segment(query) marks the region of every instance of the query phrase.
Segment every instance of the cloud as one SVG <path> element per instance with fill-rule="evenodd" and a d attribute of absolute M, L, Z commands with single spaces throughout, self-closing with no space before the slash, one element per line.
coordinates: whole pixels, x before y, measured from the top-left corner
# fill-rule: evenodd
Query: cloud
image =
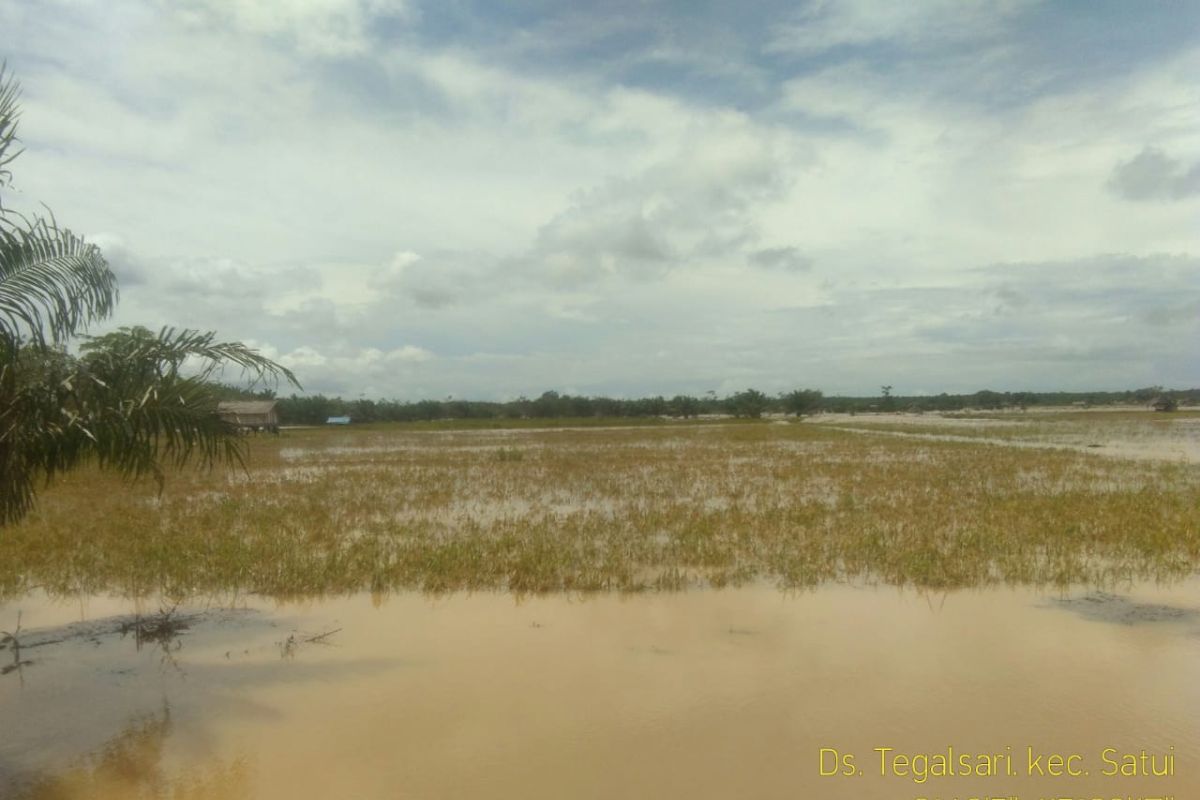
<path fill-rule="evenodd" d="M 495 258 L 487 255 L 448 251 L 434 252 L 429 255 L 421 255 L 408 250 L 395 253 L 390 263 L 370 277 L 369 284 L 378 294 L 375 299 L 379 302 L 388 302 L 391 298 L 402 297 L 425 309 L 440 309 L 466 301 L 488 297 L 498 290 Z"/>
<path fill-rule="evenodd" d="M 956 0 L 927 0 L 917 3 L 880 3 L 869 0 L 815 0 L 793 14 L 791 18 L 776 27 L 770 46 L 772 50 L 808 54 L 819 53 L 839 47 L 857 47 L 884 42 L 891 42 L 909 45 L 920 43 L 951 43 L 995 36 L 1004 30 L 1006 22 L 1034 3 L 1018 0 L 1000 0 L 996 2 L 973 3 Z"/>
<path fill-rule="evenodd" d="M 88 236 L 88 241 L 100 248 L 110 268 L 117 278 L 119 287 L 131 287 L 146 283 L 150 279 L 149 271 L 151 267 L 117 234 L 99 233 Z"/>
<path fill-rule="evenodd" d="M 1190 166 L 1181 160 L 1168 156 L 1163 150 L 1146 146 L 1138 155 L 1131 159 L 1119 163 L 1114 169 L 1108 183 L 1109 189 L 1125 199 L 1132 201 L 1176 201 L 1200 195 L 1200 160 Z"/>
<path fill-rule="evenodd" d="M 307 346 L 301 346 L 288 353 L 275 356 L 283 365 L 295 370 L 305 368 L 320 367 L 326 364 L 328 359 L 313 347 Z"/>
<path fill-rule="evenodd" d="M 385 360 L 395 362 L 411 362 L 416 363 L 428 361 L 434 357 L 431 352 L 423 348 L 411 345 L 406 345 L 402 347 L 395 349 L 385 354 Z"/>
<path fill-rule="evenodd" d="M 787 272 L 801 272 L 810 270 L 814 260 L 802 254 L 798 248 L 789 246 L 760 249 L 750 253 L 748 260 L 751 265 L 769 270 L 781 270 Z"/>
<path fill-rule="evenodd" d="M 498 294 L 547 288 L 565 292 L 606 280 L 660 281 L 673 270 L 708 265 L 721 258 L 749 254 L 761 237 L 755 217 L 762 208 L 784 196 L 792 168 L 786 146 L 771 133 L 757 128 L 736 114 L 710 119 L 710 129 L 685 147 L 630 176 L 612 179 L 577 193 L 568 204 L 540 226 L 528 247 L 503 257 L 447 251 L 422 254 L 400 251 L 371 281 L 386 296 L 404 296 L 423 308 L 436 309 L 493 298 Z M 796 271 L 805 265 L 797 252 L 756 251 L 759 265 Z M 552 303 L 561 317 L 579 319 L 588 317 L 559 303 Z"/>
<path fill-rule="evenodd" d="M 12 43 L 8 61 L 24 85 L 23 157 L 15 166 L 14 207 L 35 211 L 43 200 L 74 230 L 96 233 L 122 283 L 122 300 L 112 324 L 183 325 L 257 342 L 296 366 L 308 390 L 411 398 L 511 396 L 570 386 L 586 392 L 641 394 L 809 385 L 835 391 L 875 391 L 881 383 L 945 388 L 1170 383 L 1200 380 L 1194 341 L 1195 189 L 1200 45 L 1183 9 L 1104 8 L 1079 16 L 1047 4 L 903 3 L 766 3 L 752 16 L 733 6 L 693 9 L 628 0 L 613 10 L 465 2 L 393 5 L 351 0 L 266 4 L 192 0 L 184 4 L 49 0 L 49 8 L 0 3 L 0 25 Z"/>
<path fill-rule="evenodd" d="M 305 52 L 321 56 L 346 56 L 364 53 L 371 42 L 371 27 L 381 18 L 405 18 L 411 13 L 405 0 L 272 0 L 266 3 L 255 0 L 187 0 L 181 3 L 167 3 L 164 7 L 171 10 L 188 26 L 210 29 L 231 29 L 248 34 L 283 40 Z"/>
<path fill-rule="evenodd" d="M 1165 328 L 1193 325 L 1200 319 L 1200 299 L 1191 302 L 1162 304 L 1146 308 L 1139 313 L 1140 320 L 1148 324 Z"/>
<path fill-rule="evenodd" d="M 372 397 L 393 396 L 398 382 L 419 379 L 425 371 L 424 365 L 436 359 L 433 353 L 419 346 L 405 345 L 388 350 L 335 343 L 325 343 L 320 348 L 306 345 L 282 354 L 268 346 L 259 348 L 262 352 L 295 372 L 309 393 L 325 392 L 359 396 L 363 394 Z"/>
<path fill-rule="evenodd" d="M 817 336 L 824 355 L 817 360 L 831 390 L 892 382 L 900 393 L 922 386 L 913 376 L 922 376 L 944 391 L 970 391 L 987 386 L 1037 389 L 1125 388 L 1156 383 L 1187 383 L 1199 365 L 1193 344 L 1200 331 L 1200 257 L 1169 255 L 1134 256 L 1117 254 L 1058 261 L 999 263 L 971 270 L 954 281 L 911 287 L 848 287 L 833 291 L 829 306 L 781 312 L 763 329 L 764 341 L 784 349 L 787 329 L 794 337 Z M 806 355 L 794 354 L 797 363 L 804 363 Z"/>
<path fill-rule="evenodd" d="M 656 279 L 681 266 L 705 262 L 750 247 L 760 237 L 755 216 L 762 206 L 780 198 L 788 185 L 788 170 L 781 148 L 770 134 L 734 117 L 699 142 L 631 177 L 611 181 L 578 195 L 571 205 L 540 228 L 533 248 L 520 259 L 526 270 L 561 286 L 576 286 L 607 277 L 618 276 L 642 281 Z"/>

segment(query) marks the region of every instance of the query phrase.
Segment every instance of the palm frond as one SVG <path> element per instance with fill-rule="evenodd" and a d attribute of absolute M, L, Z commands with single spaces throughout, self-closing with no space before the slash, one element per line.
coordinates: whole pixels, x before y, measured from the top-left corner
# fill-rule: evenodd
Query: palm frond
<path fill-rule="evenodd" d="M 79 461 L 70 455 L 70 442 L 64 438 L 63 409 L 69 402 L 72 387 L 69 378 L 75 368 L 73 359 L 62 350 L 33 347 L 10 348 L 0 340 L 3 357 L 0 361 L 0 471 L 6 478 L 0 485 L 0 525 L 18 520 L 32 508 L 36 483 Z"/>
<path fill-rule="evenodd" d="M 118 297 L 116 279 L 99 249 L 51 220 L 38 219 L 16 225 L 3 223 L 6 235 L 0 237 L 0 335 L 12 341 L 27 339 L 37 344 L 62 342 L 78 333 L 90 322 L 108 317 Z"/>
<path fill-rule="evenodd" d="M 6 75 L 6 64 L 0 63 L 0 187 L 11 181 L 11 173 L 6 167 L 20 154 L 20 150 L 9 152 L 17 140 L 15 135 L 20 112 L 18 102 L 20 92 L 18 83 L 10 76 Z"/>
<path fill-rule="evenodd" d="M 99 249 L 49 219 L 28 219 L 0 205 L 0 526 L 21 519 L 33 506 L 37 485 L 91 458 L 130 477 L 153 474 L 161 484 L 164 465 L 243 463 L 246 444 L 235 427 L 219 418 L 212 377 L 230 365 L 255 382 L 281 379 L 302 388 L 291 371 L 241 343 L 217 341 L 214 333 L 164 328 L 156 334 L 144 328 L 127 328 L 86 341 L 78 359 L 65 351 L 65 344 L 92 322 L 109 316 L 118 298 L 116 279 Z M 17 86 L 0 63 L 0 189 L 11 181 L 7 167 L 19 153 L 13 151 L 19 111 Z"/>
<path fill-rule="evenodd" d="M 149 376 L 142 373 L 147 369 L 153 369 L 159 378 L 178 375 L 185 366 L 191 366 L 194 377 L 206 382 L 229 365 L 240 369 L 243 378 L 249 378 L 252 385 L 262 382 L 284 380 L 297 388 L 302 388 L 293 372 L 242 343 L 218 341 L 214 332 L 164 327 L 156 335 L 145 327 L 125 327 L 105 335 L 87 338 L 80 348 L 84 363 L 107 375 L 106 380 L 133 380 L 145 386 Z"/>
<path fill-rule="evenodd" d="M 77 359 L 61 349 L 25 345 L 8 358 L 0 359 L 0 470 L 11 478 L 0 485 L 0 526 L 21 519 L 32 507 L 39 479 L 46 481 L 89 460 L 133 478 L 151 475 L 162 485 L 164 469 L 192 463 L 208 469 L 220 464 L 243 465 L 248 445 L 235 426 L 218 417 L 218 393 L 204 371 L 186 376 L 163 366 L 162 358 L 180 363 L 190 355 L 211 359 L 210 370 L 226 359 L 261 376 L 281 376 L 298 386 L 292 373 L 240 344 L 216 342 L 211 334 L 166 329 L 157 335 L 143 329 L 128 329 L 89 341 L 89 352 Z"/>
<path fill-rule="evenodd" d="M 68 423 L 71 445 L 80 446 L 102 466 L 112 468 L 131 478 L 152 474 L 161 484 L 163 466 L 179 467 L 190 461 L 208 469 L 220 463 L 243 464 L 246 444 L 234 427 L 218 417 L 215 395 L 207 383 L 195 377 L 181 378 L 173 377 L 149 387 L 138 396 L 113 397 L 109 387 L 93 387 L 91 400 Z"/>

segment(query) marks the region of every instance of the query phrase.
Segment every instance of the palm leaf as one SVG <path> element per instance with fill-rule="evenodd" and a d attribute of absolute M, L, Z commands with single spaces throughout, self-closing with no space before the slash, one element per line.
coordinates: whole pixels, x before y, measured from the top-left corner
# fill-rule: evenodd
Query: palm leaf
<path fill-rule="evenodd" d="M 283 379 L 300 388 L 292 372 L 241 343 L 217 341 L 214 333 L 163 328 L 157 335 L 144 328 L 126 328 L 85 342 L 78 359 L 66 353 L 64 344 L 92 322 L 109 316 L 118 297 L 116 280 L 99 249 L 49 219 L 28 220 L 0 204 L 0 478 L 0 526 L 18 520 L 32 509 L 37 485 L 91 458 L 130 477 L 152 474 L 162 483 L 163 465 L 243 463 L 246 444 L 234 426 L 220 419 L 211 378 L 227 366 L 238 368 L 254 382 Z M 18 115 L 18 87 L 0 64 L 0 189 L 9 184 Z"/>
<path fill-rule="evenodd" d="M 59 228 L 53 218 L 28 220 L 0 204 L 0 335 L 12 348 L 23 339 L 38 344 L 48 342 L 59 343 L 76 334 L 90 322 L 110 315 L 117 298 L 116 280 L 99 250 L 65 228 Z M 19 86 L 0 64 L 0 189 L 12 179 L 7 167 L 21 152 L 14 150 L 19 112 Z"/>
<path fill-rule="evenodd" d="M 144 387 L 152 376 L 146 373 L 151 370 L 159 379 L 178 374 L 185 364 L 191 366 L 193 375 L 203 381 L 208 381 L 218 372 L 230 365 L 240 369 L 244 378 L 249 378 L 252 384 L 282 379 L 298 388 L 302 388 L 292 372 L 242 343 L 217 341 L 215 333 L 165 327 L 156 334 L 143 327 L 122 327 L 117 331 L 97 337 L 90 337 L 79 347 L 83 361 L 94 369 L 106 373 L 105 380 L 122 381 L 132 380 Z"/>
<path fill-rule="evenodd" d="M 32 508 L 38 481 L 46 481 L 89 460 L 133 478 L 151 474 L 162 486 L 164 468 L 193 463 L 208 469 L 219 464 L 242 465 L 248 444 L 234 426 L 217 416 L 217 394 L 209 376 L 224 364 L 233 364 L 260 380 L 284 379 L 300 388 L 292 372 L 239 343 L 216 341 L 213 334 L 167 328 L 157 334 L 135 327 L 89 340 L 78 360 L 60 349 L 25 345 L 9 359 L 0 359 L 0 470 L 12 479 L 0 485 L 0 526 L 20 519 Z M 201 360 L 194 374 L 181 375 L 178 366 L 191 359 Z"/>
<path fill-rule="evenodd" d="M 6 184 L 12 177 L 7 167 L 20 153 L 20 151 L 8 152 L 17 140 L 15 135 L 19 116 L 18 98 L 20 93 L 18 83 L 6 75 L 6 65 L 0 63 L 0 186 Z"/>
<path fill-rule="evenodd" d="M 98 248 L 51 221 L 39 219 L 15 225 L 0 221 L 6 235 L 0 237 L 0 335 L 12 342 L 26 338 L 38 344 L 49 342 L 59 343 L 75 335 L 89 323 L 109 316 L 118 297 L 116 279 Z"/>

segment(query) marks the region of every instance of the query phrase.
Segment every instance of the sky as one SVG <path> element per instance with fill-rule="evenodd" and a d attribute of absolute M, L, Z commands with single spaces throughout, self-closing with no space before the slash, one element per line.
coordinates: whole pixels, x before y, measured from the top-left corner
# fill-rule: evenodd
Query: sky
<path fill-rule="evenodd" d="M 507 399 L 546 391 L 618 396 L 818 388 L 829 394 L 912 394 L 993 390 L 1087 390 L 1200 385 L 1200 3 L 1002 0 L 731 2 L 412 0 L 0 0 L 0 56 L 22 85 L 21 144 L 6 205 L 52 209 L 58 221 L 101 246 L 121 285 L 118 312 L 93 333 L 133 324 L 198 328 L 246 342 L 294 370 L 306 391 L 354 397 Z"/>

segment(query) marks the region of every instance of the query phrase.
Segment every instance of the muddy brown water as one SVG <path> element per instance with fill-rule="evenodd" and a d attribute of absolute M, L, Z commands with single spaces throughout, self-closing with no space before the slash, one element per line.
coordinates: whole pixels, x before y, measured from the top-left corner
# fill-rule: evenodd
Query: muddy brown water
<path fill-rule="evenodd" d="M 1199 797 L 1200 784 L 1200 580 L 1168 588 L 1130 587 L 1108 593 L 989 589 L 940 594 L 838 585 L 793 595 L 765 587 L 628 596 L 514 598 L 508 594 L 355 596 L 281 604 L 245 599 L 174 611 L 178 629 L 137 628 L 161 606 L 100 597 L 60 602 L 32 595 L 0 606 L 0 630 L 12 630 L 21 610 L 21 667 L 15 667 L 11 640 L 1 654 L 0 713 L 0 797 L 121 797 L 191 786 L 193 798 L 700 798 Z M 924 753 L 932 766 L 953 747 L 953 757 L 1000 754 L 1000 776 L 919 776 Z M 1170 776 L 1104 777 L 1104 758 L 1147 751 Z M 1046 771 L 1057 754 L 1088 775 L 1029 777 L 1029 747 Z M 855 756 L 851 775 L 821 776 L 821 748 Z M 878 747 L 916 759 L 910 766 L 882 769 Z M 122 745 L 147 751 L 110 770 L 102 766 Z"/>

